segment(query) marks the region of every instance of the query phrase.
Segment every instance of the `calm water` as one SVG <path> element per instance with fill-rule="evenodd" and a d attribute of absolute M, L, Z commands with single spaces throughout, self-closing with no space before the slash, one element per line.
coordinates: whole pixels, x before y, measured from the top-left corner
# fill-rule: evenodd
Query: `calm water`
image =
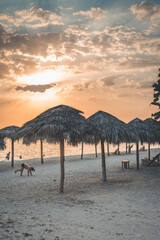
<path fill-rule="evenodd" d="M 37 144 L 31 144 L 29 147 L 21 143 L 23 142 L 15 142 L 15 160 L 22 160 L 18 157 L 21 155 L 22 155 L 22 159 L 26 160 L 27 159 L 40 158 L 40 142 L 37 142 Z M 43 153 L 45 154 L 44 158 L 59 157 L 59 145 L 51 144 L 44 142 L 43 145 Z M 75 147 L 65 144 L 65 154 L 66 156 L 75 155 L 80 155 L 81 153 L 82 146 L 81 144 L 76 147 Z M 0 161 L 7 161 L 6 159 L 6 155 L 10 150 L 11 152 L 11 142 L 8 138 L 6 141 L 7 148 L 5 150 L 1 150 L 0 153 Z M 85 155 L 86 154 L 95 153 L 95 146 L 93 145 L 84 145 L 83 151 Z M 117 149 L 117 146 L 110 145 L 110 152 L 116 151 L 114 150 Z M 125 144 L 121 144 L 120 147 L 120 151 L 125 151 L 126 146 Z M 98 154 L 99 152 L 100 154 L 101 150 L 100 143 L 97 147 Z M 159 145 L 151 145 L 151 148 L 155 148 L 159 147 Z M 107 146 L 105 143 L 105 151 L 107 151 Z M 135 143 L 132 149 L 135 150 Z M 144 144 L 146 148 L 147 150 L 147 144 Z"/>

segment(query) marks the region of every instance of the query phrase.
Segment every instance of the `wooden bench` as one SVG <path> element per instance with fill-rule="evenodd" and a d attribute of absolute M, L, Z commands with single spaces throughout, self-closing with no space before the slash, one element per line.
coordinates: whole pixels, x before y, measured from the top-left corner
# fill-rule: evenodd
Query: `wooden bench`
<path fill-rule="evenodd" d="M 129 160 L 122 160 L 122 169 L 125 168 L 125 169 L 129 168 Z"/>

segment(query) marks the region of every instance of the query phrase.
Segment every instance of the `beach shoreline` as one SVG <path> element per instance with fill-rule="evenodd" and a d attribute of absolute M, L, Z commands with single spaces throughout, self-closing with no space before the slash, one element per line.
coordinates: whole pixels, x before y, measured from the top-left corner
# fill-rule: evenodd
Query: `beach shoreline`
<path fill-rule="evenodd" d="M 80 154 L 74 155 L 69 155 L 65 156 L 65 160 L 68 161 L 77 161 L 79 160 L 84 161 L 82 160 L 96 159 L 101 158 L 101 153 L 97 153 L 97 158 L 95 154 L 96 153 L 87 153 L 83 154 L 83 159 L 81 159 L 81 155 Z M 114 155 L 111 151 L 109 157 L 106 152 L 105 154 L 106 160 L 107 162 L 107 159 L 111 159 L 115 157 L 119 157 L 119 159 L 124 158 L 129 158 L 134 155 L 136 159 L 135 153 L 136 155 L 136 150 L 132 150 L 130 154 L 125 152 L 126 151 L 121 151 L 120 155 Z M 14 167 L 15 167 L 19 166 L 22 162 L 29 163 L 34 164 L 32 165 L 37 165 L 41 164 L 41 159 L 40 157 L 38 158 L 24 159 L 14 160 Z M 60 157 L 58 156 L 54 156 L 56 157 L 43 157 L 44 162 L 42 165 L 44 164 L 59 163 Z M 11 165 L 11 160 L 6 160 L 6 159 L 0 161 L 0 170 L 9 168 Z M 141 162 L 141 158 L 146 157 L 148 157 L 148 151 L 146 150 L 144 151 L 139 151 L 140 160 Z M 153 157 L 155 152 L 157 153 L 160 152 L 160 148 L 151 148 L 151 158 Z"/>
<path fill-rule="evenodd" d="M 136 155 L 133 150 L 132 154 L 126 154 L 106 156 L 107 180 L 106 184 L 102 182 L 101 156 L 99 153 L 97 159 L 94 154 L 84 155 L 84 159 L 80 160 L 80 155 L 66 157 L 65 166 L 65 177 L 64 194 L 59 194 L 60 172 L 59 158 L 48 159 L 44 159 L 45 163 L 41 164 L 39 159 L 21 160 L 34 165 L 36 171 L 32 177 L 28 177 L 25 169 L 22 177 L 14 173 L 15 169 L 20 166 L 21 161 L 15 161 L 15 167 L 12 169 L 7 161 L 7 165 L 0 162 L 0 180 L 1 184 L 0 207 L 0 239 L 13 240 L 19 239 L 40 240 L 80 240 L 84 239 L 97 240 L 112 240 L 116 239 L 121 240 L 156 240 L 160 238 L 159 227 L 160 212 L 159 191 L 160 167 L 140 167 L 139 171 L 136 170 Z M 121 162 L 123 159 L 128 159 L 130 162 L 130 169 L 122 169 Z M 160 149 L 151 149 L 151 157 L 155 156 L 160 150 Z M 140 159 L 148 155 L 147 151 L 140 153 Z"/>

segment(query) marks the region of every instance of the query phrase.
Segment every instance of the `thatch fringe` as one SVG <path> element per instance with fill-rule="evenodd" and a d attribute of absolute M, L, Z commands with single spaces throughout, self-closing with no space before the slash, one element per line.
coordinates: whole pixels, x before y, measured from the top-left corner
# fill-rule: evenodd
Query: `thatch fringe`
<path fill-rule="evenodd" d="M 88 118 L 88 121 L 93 125 L 100 131 L 104 134 L 105 138 L 105 139 L 108 143 L 119 144 L 123 142 L 131 142 L 136 141 L 135 135 L 127 129 L 127 124 L 110 114 L 102 111 L 99 111 L 97 112 Z"/>

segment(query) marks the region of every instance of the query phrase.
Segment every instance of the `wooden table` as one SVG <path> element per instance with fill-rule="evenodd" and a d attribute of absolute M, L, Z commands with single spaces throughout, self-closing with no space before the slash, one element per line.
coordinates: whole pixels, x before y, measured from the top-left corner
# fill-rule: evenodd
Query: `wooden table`
<path fill-rule="evenodd" d="M 122 160 L 122 169 L 125 168 L 125 169 L 129 168 L 129 160 Z"/>

